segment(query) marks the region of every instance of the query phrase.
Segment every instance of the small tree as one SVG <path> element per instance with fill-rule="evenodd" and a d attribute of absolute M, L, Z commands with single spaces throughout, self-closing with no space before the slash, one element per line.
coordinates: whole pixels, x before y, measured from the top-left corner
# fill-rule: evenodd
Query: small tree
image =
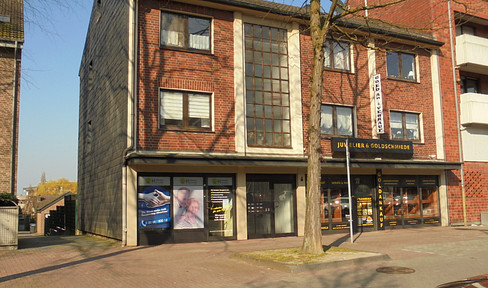
<path fill-rule="evenodd" d="M 0 206 L 15 206 L 18 204 L 18 200 L 16 196 L 14 194 L 8 193 L 0 193 Z"/>

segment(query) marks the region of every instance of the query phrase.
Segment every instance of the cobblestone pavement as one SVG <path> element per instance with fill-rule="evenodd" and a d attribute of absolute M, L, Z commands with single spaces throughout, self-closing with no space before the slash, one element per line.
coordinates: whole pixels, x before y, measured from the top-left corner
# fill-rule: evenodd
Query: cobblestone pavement
<path fill-rule="evenodd" d="M 297 273 L 288 273 L 252 263 L 233 257 L 237 252 L 295 247 L 301 246 L 302 237 L 292 237 L 219 242 L 176 244 L 142 247 L 121 247 L 120 242 L 91 236 L 55 236 L 47 237 L 19 234 L 19 250 L 0 250 L 0 287 L 213 287 L 410 287 L 485 287 L 487 282 L 473 277 L 485 277 L 488 272 L 488 227 L 438 227 L 368 232 L 355 235 L 355 243 L 351 244 L 348 233 L 323 236 L 323 244 L 387 254 L 392 260 L 323 270 Z M 475 286 L 438 286 L 449 282 L 469 279 L 473 282 L 461 284 Z M 411 271 L 402 274 L 397 271 Z"/>

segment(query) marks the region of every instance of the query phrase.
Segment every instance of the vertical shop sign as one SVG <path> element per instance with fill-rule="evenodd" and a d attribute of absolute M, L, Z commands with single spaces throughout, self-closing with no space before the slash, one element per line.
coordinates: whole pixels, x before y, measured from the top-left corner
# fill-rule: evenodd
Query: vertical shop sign
<path fill-rule="evenodd" d="M 138 177 L 138 223 L 139 229 L 168 228 L 170 227 L 171 220 L 170 211 L 171 202 L 170 189 L 170 177 Z"/>
<path fill-rule="evenodd" d="M 174 206 L 173 210 L 174 222 L 174 229 L 193 229 L 204 228 L 204 213 L 203 190 L 203 177 L 173 177 L 173 200 Z"/>
<path fill-rule="evenodd" d="M 377 169 L 376 173 L 377 177 L 378 205 L 378 219 L 379 223 L 378 228 L 379 230 L 383 230 L 385 229 L 384 224 L 384 220 L 383 201 L 383 180 L 382 171 L 381 169 Z"/>
<path fill-rule="evenodd" d="M 377 130 L 377 134 L 384 134 L 384 126 L 383 111 L 382 98 L 381 79 L 381 75 L 379 74 L 375 74 L 374 77 L 374 90 L 375 108 L 376 120 Z"/>

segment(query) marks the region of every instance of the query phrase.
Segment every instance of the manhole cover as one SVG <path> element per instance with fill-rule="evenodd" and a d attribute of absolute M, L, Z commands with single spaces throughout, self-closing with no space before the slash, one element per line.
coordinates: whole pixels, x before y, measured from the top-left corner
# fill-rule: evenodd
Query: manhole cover
<path fill-rule="evenodd" d="M 388 266 L 386 267 L 380 267 L 376 269 L 377 272 L 389 274 L 410 274 L 415 272 L 415 270 L 411 268 L 406 267 L 392 266 Z"/>

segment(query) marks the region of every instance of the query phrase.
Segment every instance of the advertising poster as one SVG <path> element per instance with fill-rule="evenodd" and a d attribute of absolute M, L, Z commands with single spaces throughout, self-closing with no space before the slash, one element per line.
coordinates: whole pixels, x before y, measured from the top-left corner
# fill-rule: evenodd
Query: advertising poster
<path fill-rule="evenodd" d="M 232 189 L 233 179 L 230 177 L 212 177 L 208 179 L 210 199 L 208 203 L 208 213 L 209 221 L 208 226 L 210 235 L 221 237 L 233 236 L 233 216 L 232 197 L 233 199 Z"/>
<path fill-rule="evenodd" d="M 193 229 L 204 228 L 204 213 L 203 190 L 203 177 L 174 177 L 173 196 L 174 210 L 173 208 L 174 224 L 174 229 Z"/>
<path fill-rule="evenodd" d="M 139 177 L 138 198 L 138 223 L 139 229 L 168 228 L 170 227 L 171 219 L 170 210 L 171 206 L 170 181 L 170 177 Z"/>
<path fill-rule="evenodd" d="M 372 199 L 371 197 L 360 197 L 362 198 L 357 198 L 357 206 L 358 222 L 358 226 L 362 227 L 369 226 L 373 226 L 374 224 L 373 218 Z"/>

